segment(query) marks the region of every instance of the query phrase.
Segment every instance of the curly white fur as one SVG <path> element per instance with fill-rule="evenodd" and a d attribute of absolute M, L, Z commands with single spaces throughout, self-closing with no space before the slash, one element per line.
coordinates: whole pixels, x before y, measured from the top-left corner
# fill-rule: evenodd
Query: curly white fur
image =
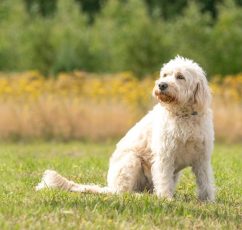
<path fill-rule="evenodd" d="M 179 177 L 180 171 L 186 167 L 191 166 L 196 178 L 198 189 L 198 196 L 200 200 L 211 201 L 215 200 L 211 159 L 211 154 L 213 149 L 214 133 L 212 118 L 212 113 L 209 107 L 210 105 L 211 97 L 204 71 L 200 66 L 191 60 L 178 56 L 162 67 L 160 74 L 160 78 L 156 81 L 153 94 L 157 99 L 159 103 L 143 118 L 133 127 L 129 131 L 119 142 L 110 160 L 110 165 L 107 178 L 108 183 L 107 187 L 101 187 L 97 185 L 87 185 L 77 184 L 64 178 L 54 171 L 48 169 L 44 174 L 42 180 L 35 189 L 39 190 L 48 187 L 61 188 L 66 190 L 78 192 L 105 193 L 138 192 L 146 190 L 153 191 L 157 196 L 172 199 L 177 181 Z"/>

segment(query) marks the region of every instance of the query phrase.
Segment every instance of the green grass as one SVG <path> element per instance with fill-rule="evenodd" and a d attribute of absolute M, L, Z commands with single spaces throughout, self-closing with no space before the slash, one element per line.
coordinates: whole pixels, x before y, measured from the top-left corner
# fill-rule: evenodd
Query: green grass
<path fill-rule="evenodd" d="M 114 143 L 106 143 L 102 144 L 73 142 L 69 143 L 35 142 L 37 143 L 0 143 L 0 229 L 171 229 L 175 228 L 200 229 L 242 229 L 241 220 L 242 216 L 242 185 L 241 181 L 242 175 L 242 145 L 216 145 L 213 157 L 213 166 L 215 173 L 217 188 L 217 202 L 209 204 L 200 202 L 196 199 L 194 178 L 190 169 L 185 170 L 177 189 L 174 201 L 168 201 L 160 200 L 153 195 L 145 194 L 138 197 L 131 194 L 115 195 L 105 195 L 77 194 L 54 190 L 48 190 L 37 192 L 34 189 L 45 169 L 50 168 L 55 169 L 62 174 L 71 179 L 81 183 L 92 183 L 105 184 L 108 165 L 108 159 L 114 147 Z"/>

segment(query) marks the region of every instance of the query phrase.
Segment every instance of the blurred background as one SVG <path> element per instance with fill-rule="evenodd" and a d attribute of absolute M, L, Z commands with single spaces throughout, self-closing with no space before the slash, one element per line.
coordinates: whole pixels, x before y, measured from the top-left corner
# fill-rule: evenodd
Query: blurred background
<path fill-rule="evenodd" d="M 161 65 L 178 54 L 195 60 L 206 70 L 213 94 L 213 105 L 216 134 L 216 140 L 230 142 L 242 142 L 242 0 L 196 0 L 192 1 L 184 0 L 113 0 L 0 0 L 0 138 L 6 140 L 38 139 L 77 140 L 101 140 L 119 138 L 141 117 L 154 105 L 151 95 L 154 79 L 158 78 Z"/>

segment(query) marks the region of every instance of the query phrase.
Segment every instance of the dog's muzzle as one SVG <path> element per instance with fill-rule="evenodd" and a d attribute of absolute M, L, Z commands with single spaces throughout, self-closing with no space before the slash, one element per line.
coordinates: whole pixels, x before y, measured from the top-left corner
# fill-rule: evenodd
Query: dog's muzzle
<path fill-rule="evenodd" d="M 172 95 L 171 95 L 167 89 L 168 88 L 168 84 L 164 82 L 162 82 L 157 85 L 156 86 L 154 89 L 154 94 L 158 99 L 160 101 L 164 102 L 169 103 L 177 101 L 177 99 Z"/>

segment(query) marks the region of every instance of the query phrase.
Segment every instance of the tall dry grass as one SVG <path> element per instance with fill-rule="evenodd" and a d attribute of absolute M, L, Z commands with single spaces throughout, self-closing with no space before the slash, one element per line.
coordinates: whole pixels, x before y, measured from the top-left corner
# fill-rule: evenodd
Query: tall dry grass
<path fill-rule="evenodd" d="M 220 99 L 216 97 L 214 98 L 213 107 L 214 123 L 216 140 L 223 141 L 231 143 L 232 142 L 242 142 L 242 106 L 241 104 L 233 103 L 226 103 Z"/>
<path fill-rule="evenodd" d="M 16 102 L 0 103 L 0 139 L 7 139 L 17 140 L 22 139 L 59 139 L 63 140 L 78 139 L 83 139 L 100 140 L 110 138 L 117 138 L 130 128 L 131 125 L 136 119 L 138 113 L 125 105 L 112 102 L 104 102 L 100 103 L 89 101 L 91 102 L 76 103 L 71 100 L 62 99 L 61 100 L 57 98 L 45 101 L 45 98 L 41 98 L 34 103 L 26 105 Z"/>
<path fill-rule="evenodd" d="M 142 81 L 138 81 L 129 73 L 124 73 L 111 76 L 103 76 L 101 77 L 84 73 L 63 74 L 55 79 L 45 79 L 36 72 L 32 72 L 9 76 L 5 76 L 0 77 L 0 138 L 13 140 L 24 139 L 59 139 L 63 140 L 78 139 L 85 139 L 100 140 L 120 137 L 141 117 L 152 107 L 151 92 L 153 85 L 153 78 L 147 78 Z M 237 76 L 233 77 L 229 77 L 222 81 L 214 80 L 211 84 L 214 96 L 213 105 L 216 139 L 228 142 L 240 142 L 242 138 L 242 76 Z"/>

